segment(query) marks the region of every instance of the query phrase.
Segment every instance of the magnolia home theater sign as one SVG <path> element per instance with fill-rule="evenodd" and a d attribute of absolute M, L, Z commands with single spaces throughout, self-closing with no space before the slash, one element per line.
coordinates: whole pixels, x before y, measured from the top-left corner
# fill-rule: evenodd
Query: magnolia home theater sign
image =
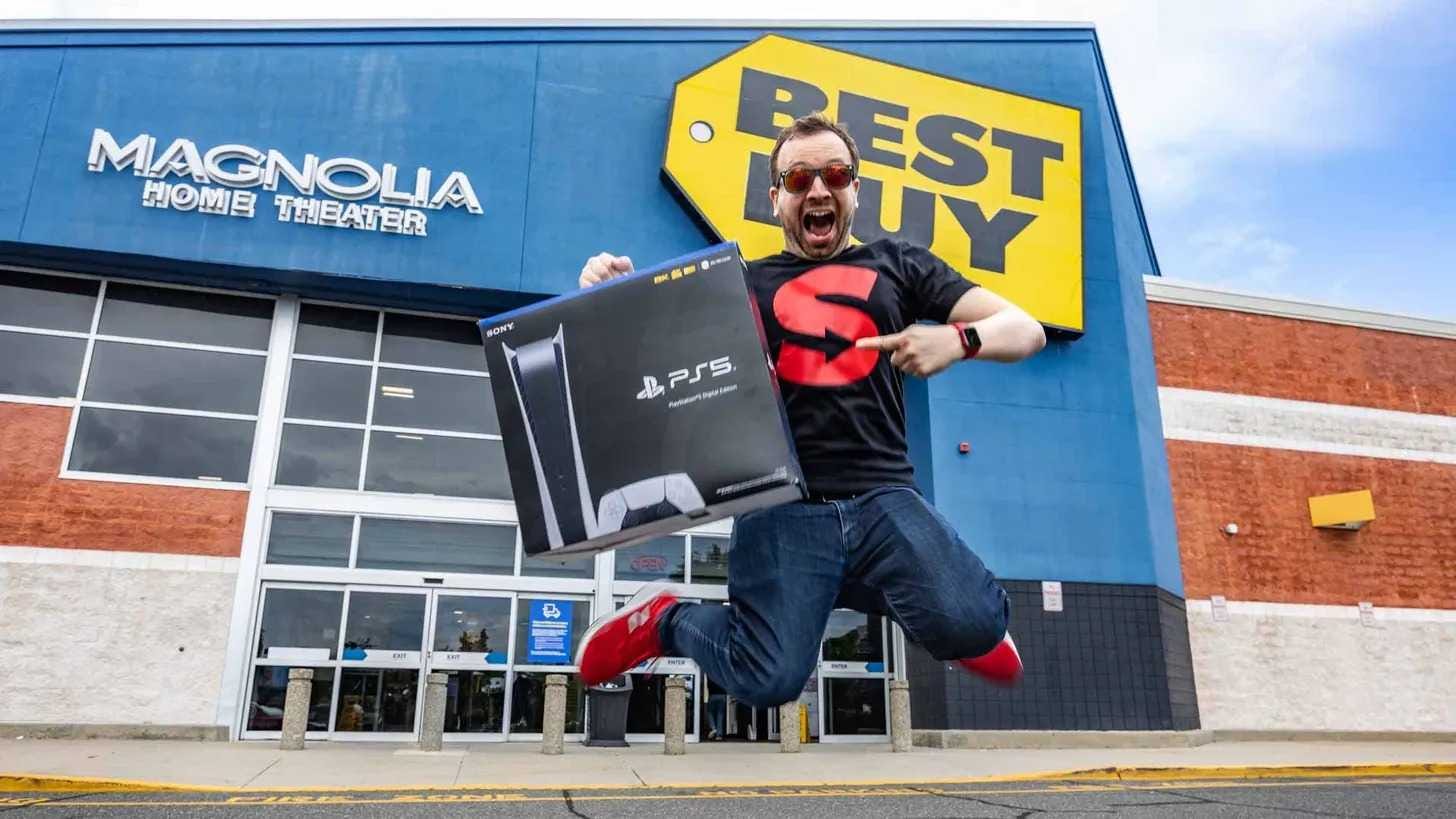
<path fill-rule="evenodd" d="M 362 160 L 346 157 L 324 159 L 307 152 L 298 164 L 276 149 L 261 150 L 243 144 L 222 144 L 202 150 L 191 140 L 178 138 L 158 154 L 158 139 L 144 132 L 122 146 L 109 131 L 94 129 L 86 164 L 91 172 L 104 173 L 108 166 L 120 172 L 130 167 L 134 175 L 146 179 L 140 193 L 142 206 L 254 219 L 260 198 L 253 188 L 275 193 L 285 181 L 294 193 L 276 193 L 272 198 L 278 221 L 422 237 L 427 236 L 428 211 L 462 207 L 475 216 L 483 212 L 467 174 L 453 170 L 437 185 L 432 187 L 433 171 L 425 166 L 415 169 L 412 186 L 400 189 L 399 166 L 385 162 L 380 170 Z"/>

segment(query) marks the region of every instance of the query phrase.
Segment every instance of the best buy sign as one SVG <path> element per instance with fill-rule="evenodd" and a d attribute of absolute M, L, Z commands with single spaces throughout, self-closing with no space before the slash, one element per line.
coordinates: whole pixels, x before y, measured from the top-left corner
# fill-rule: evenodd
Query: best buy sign
<path fill-rule="evenodd" d="M 721 238 L 737 240 L 751 259 L 781 251 L 782 233 L 769 208 L 769 154 L 778 131 L 795 117 L 822 109 L 849 128 L 862 155 L 860 202 L 852 233 L 860 242 L 893 235 L 927 247 L 966 276 L 1017 302 L 1047 326 L 1083 331 L 1080 110 L 770 34 L 676 83 L 664 164 L 667 175 Z"/>

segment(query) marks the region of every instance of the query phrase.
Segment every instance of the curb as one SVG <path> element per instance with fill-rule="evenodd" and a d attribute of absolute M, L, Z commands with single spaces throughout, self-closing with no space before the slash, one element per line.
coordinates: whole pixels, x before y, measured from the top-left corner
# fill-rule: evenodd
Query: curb
<path fill-rule="evenodd" d="M 1441 776 L 1456 776 L 1456 763 L 1381 763 L 1348 765 L 1192 766 L 1170 767 L 1129 766 L 1051 771 L 983 777 L 921 780 L 872 780 L 753 783 L 687 782 L 646 785 L 514 784 L 465 784 L 449 786 L 294 786 L 277 788 L 201 785 L 141 780 L 17 773 L 0 775 L 0 793 L 31 792 L 230 793 L 311 793 L 429 791 L 433 792 L 501 790 L 520 791 L 650 791 L 655 790 L 820 787 L 859 787 L 893 785 L 1018 783 L 1048 781 L 1118 782 L 1365 778 Z"/>

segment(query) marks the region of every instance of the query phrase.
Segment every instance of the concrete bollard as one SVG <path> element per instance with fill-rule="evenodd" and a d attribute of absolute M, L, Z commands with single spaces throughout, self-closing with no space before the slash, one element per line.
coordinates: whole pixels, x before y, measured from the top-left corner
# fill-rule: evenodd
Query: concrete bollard
<path fill-rule="evenodd" d="M 799 704 L 797 700 L 793 700 L 778 707 L 779 717 L 780 752 L 785 753 L 798 753 L 801 749 L 800 722 Z"/>
<path fill-rule="evenodd" d="M 567 677 L 562 674 L 550 674 L 546 676 L 543 723 L 542 754 L 559 755 L 564 753 L 564 734 L 567 690 Z"/>
<path fill-rule="evenodd" d="M 891 680 L 890 685 L 890 727 L 892 748 L 893 752 L 909 752 L 912 748 L 912 732 L 910 708 L 909 681 L 905 680 Z"/>
<path fill-rule="evenodd" d="M 686 695 L 686 680 L 679 676 L 669 676 L 665 684 L 664 723 L 664 754 L 669 755 L 685 755 Z"/>
<path fill-rule="evenodd" d="M 440 672 L 432 672 L 427 675 L 423 713 L 423 722 L 419 746 L 421 751 L 441 751 L 443 746 L 443 736 L 446 711 L 446 703 L 448 674 Z"/>
<path fill-rule="evenodd" d="M 290 668 L 286 690 L 280 746 L 282 750 L 303 750 L 305 746 L 305 737 L 311 700 L 311 693 L 314 670 L 310 668 Z"/>

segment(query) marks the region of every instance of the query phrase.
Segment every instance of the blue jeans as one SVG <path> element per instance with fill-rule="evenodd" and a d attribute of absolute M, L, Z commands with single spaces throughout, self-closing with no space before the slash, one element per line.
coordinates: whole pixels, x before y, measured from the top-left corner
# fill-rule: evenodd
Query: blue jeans
<path fill-rule="evenodd" d="M 817 662 L 821 641 L 832 609 L 842 607 L 893 618 L 911 639 L 940 661 L 974 657 L 993 649 L 1006 632 L 1010 606 L 1005 591 L 947 521 L 911 487 L 885 487 L 848 500 L 794 503 L 742 515 L 736 519 L 729 556 L 729 605 L 679 603 L 659 624 L 665 655 L 689 657 L 734 697 L 760 707 L 772 707 L 797 698 Z"/>

